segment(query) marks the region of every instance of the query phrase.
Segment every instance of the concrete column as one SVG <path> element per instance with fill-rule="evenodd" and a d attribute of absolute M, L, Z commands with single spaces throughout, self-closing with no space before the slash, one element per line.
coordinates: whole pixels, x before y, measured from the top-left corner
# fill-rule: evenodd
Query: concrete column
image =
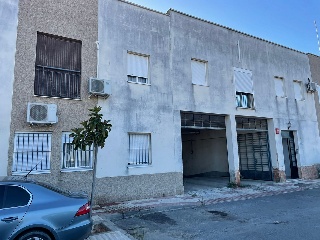
<path fill-rule="evenodd" d="M 240 180 L 239 161 L 238 148 L 237 137 L 236 124 L 235 115 L 225 116 L 226 130 L 227 145 L 228 155 L 228 161 L 229 167 L 230 181 L 231 183 L 235 183 L 240 186 Z"/>
<path fill-rule="evenodd" d="M 280 125 L 277 120 L 272 119 L 268 119 L 268 128 L 269 146 L 271 162 L 272 166 L 273 176 L 273 180 L 276 182 L 283 182 L 286 180 L 285 171 L 284 159 L 283 150 L 282 139 L 280 129 Z M 276 128 L 278 128 L 280 132 L 276 133 L 276 132 Z"/>

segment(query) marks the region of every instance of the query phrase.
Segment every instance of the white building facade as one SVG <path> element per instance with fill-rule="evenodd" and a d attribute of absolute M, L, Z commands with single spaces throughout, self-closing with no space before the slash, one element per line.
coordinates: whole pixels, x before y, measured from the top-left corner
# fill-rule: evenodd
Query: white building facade
<path fill-rule="evenodd" d="M 99 151 L 98 177 L 102 183 L 104 178 L 112 180 L 112 188 L 121 189 L 122 193 L 113 193 L 121 199 L 131 197 L 157 196 L 182 193 L 183 189 L 183 178 L 193 176 L 229 176 L 231 182 L 240 183 L 240 177 L 244 178 L 283 181 L 287 178 L 314 178 L 318 176 L 319 152 L 318 124 L 314 104 L 314 94 L 306 91 L 306 84 L 311 76 L 307 55 L 303 53 L 203 20 L 172 10 L 164 14 L 123 1 L 99 1 L 99 31 L 100 53 L 99 76 L 112 82 L 112 95 L 107 99 L 98 99 L 98 105 L 102 106 L 104 115 L 113 122 L 113 129 L 108 139 L 106 148 Z"/>
<path fill-rule="evenodd" d="M 15 2 L 11 21 L 12 25 L 10 41 L 0 37 L 1 43 L 9 44 L 10 70 L 5 72 L 8 80 L 0 96 L 8 99 L 3 106 L 5 117 L 1 119 L 1 147 L 7 151 L 2 153 L 0 175 L 24 175 L 38 163 L 38 159 L 18 155 L 25 151 L 34 152 L 18 139 L 41 136 L 37 142 L 32 139 L 30 147 L 41 144 L 46 147 L 45 156 L 49 161 L 32 171 L 30 177 L 72 190 L 83 190 L 90 192 L 92 172 L 92 154 L 73 151 L 68 135 L 72 128 L 79 127 L 79 122 L 87 118 L 87 109 L 97 105 L 101 106 L 104 118 L 110 120 L 113 126 L 104 148 L 98 151 L 96 201 L 106 202 L 181 194 L 184 190 L 184 180 L 193 177 L 228 177 L 232 183 L 240 184 L 242 178 L 276 181 L 284 181 L 290 178 L 318 178 L 320 141 L 313 91 L 307 91 L 306 85 L 312 78 L 308 56 L 304 53 L 204 20 L 171 9 L 165 14 L 121 0 L 101 0 L 92 2 L 59 0 L 59 4 L 48 1 L 31 0 L 19 2 Z M 43 125 L 33 125 L 27 122 L 28 102 L 40 106 L 54 104 L 57 117 L 55 124 Z M 53 86 L 42 88 L 51 78 L 43 77 L 41 85 L 37 78 L 41 69 L 45 72 L 60 73 L 67 70 L 69 77 L 76 71 L 78 84 L 77 92 L 61 83 L 70 96 Z M 62 45 L 74 44 L 76 54 L 67 46 L 62 54 L 73 56 L 76 62 L 65 64 L 67 69 L 61 69 L 57 59 L 41 47 L 50 42 L 54 49 Z M 90 77 L 106 80 L 110 85 L 112 90 L 108 97 L 92 96 L 88 91 L 91 85 Z M 47 67 L 41 56 L 53 58 L 51 65 Z M 73 18 L 63 13 L 76 8 Z M 60 16 L 54 13 L 64 6 Z"/>

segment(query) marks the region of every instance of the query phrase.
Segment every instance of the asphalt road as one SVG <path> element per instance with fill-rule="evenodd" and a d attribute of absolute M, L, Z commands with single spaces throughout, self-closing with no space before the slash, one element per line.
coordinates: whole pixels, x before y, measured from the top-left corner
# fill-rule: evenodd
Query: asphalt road
<path fill-rule="evenodd" d="M 255 240 L 259 239 L 268 240 L 286 239 L 295 240 L 320 240 L 320 188 L 310 190 L 248 200 L 202 206 L 200 207 L 166 208 L 127 213 L 123 216 L 120 214 L 113 216 L 111 219 L 116 225 L 129 233 L 137 239 L 151 240 L 194 239 L 201 239 Z"/>

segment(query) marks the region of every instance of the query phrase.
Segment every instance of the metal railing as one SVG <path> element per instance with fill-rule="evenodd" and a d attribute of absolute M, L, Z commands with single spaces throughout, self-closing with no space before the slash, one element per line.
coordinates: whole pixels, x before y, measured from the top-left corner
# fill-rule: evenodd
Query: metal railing
<path fill-rule="evenodd" d="M 72 99 L 80 99 L 81 79 L 81 71 L 70 70 L 45 66 L 37 65 L 35 68 L 34 94 L 37 96 L 52 97 Z"/>

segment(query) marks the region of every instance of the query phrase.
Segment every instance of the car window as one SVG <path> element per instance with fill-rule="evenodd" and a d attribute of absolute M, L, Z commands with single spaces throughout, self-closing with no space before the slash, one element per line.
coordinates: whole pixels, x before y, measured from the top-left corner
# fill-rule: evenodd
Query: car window
<path fill-rule="evenodd" d="M 0 185 L 0 209 L 4 208 L 3 207 L 4 197 L 5 186 L 4 185 Z"/>
<path fill-rule="evenodd" d="M 23 206 L 27 205 L 30 199 L 30 194 L 24 189 L 20 187 L 16 186 L 7 186 L 6 192 L 5 193 L 4 208 L 16 207 Z"/>

